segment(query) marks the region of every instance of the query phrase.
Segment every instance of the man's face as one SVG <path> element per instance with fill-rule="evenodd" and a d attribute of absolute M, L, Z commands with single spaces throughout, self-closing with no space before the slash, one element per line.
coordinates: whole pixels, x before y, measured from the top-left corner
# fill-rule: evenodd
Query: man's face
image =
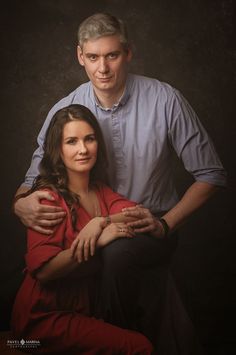
<path fill-rule="evenodd" d="M 85 42 L 82 49 L 78 46 L 78 59 L 81 65 L 85 67 L 86 72 L 95 89 L 95 92 L 114 95 L 121 93 L 124 89 L 127 73 L 127 68 L 132 56 L 131 51 L 125 51 L 121 43 L 118 35 L 114 35 L 112 36 L 106 36 L 96 39 L 92 39 Z"/>

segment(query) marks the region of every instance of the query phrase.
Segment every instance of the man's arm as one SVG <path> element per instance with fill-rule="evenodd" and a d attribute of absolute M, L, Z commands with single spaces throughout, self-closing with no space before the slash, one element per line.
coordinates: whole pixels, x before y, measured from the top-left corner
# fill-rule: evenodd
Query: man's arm
<path fill-rule="evenodd" d="M 205 182 L 196 181 L 189 187 L 179 202 L 171 209 L 164 215 L 162 216 L 166 222 L 169 228 L 169 233 L 173 232 L 185 222 L 192 214 L 209 200 L 215 193 L 219 188 L 215 185 L 210 184 Z M 124 210 L 124 214 L 127 216 L 139 218 L 139 220 L 132 222 L 128 223 L 134 230 L 136 232 L 142 233 L 149 232 L 156 237 L 163 237 L 165 233 L 163 226 L 159 220 L 152 215 L 150 211 L 142 206 L 137 206 L 139 207 L 129 208 Z"/>
<path fill-rule="evenodd" d="M 167 223 L 171 231 L 176 230 L 180 226 L 197 210 L 202 206 L 220 189 L 218 186 L 214 185 L 204 182 L 196 181 L 189 187 L 181 199 L 171 210 L 166 213 L 163 217 Z"/>

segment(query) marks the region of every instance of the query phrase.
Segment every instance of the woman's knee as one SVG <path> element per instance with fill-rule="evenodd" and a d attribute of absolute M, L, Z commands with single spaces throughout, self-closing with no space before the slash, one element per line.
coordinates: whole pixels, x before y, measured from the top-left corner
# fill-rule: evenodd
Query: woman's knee
<path fill-rule="evenodd" d="M 116 272 L 114 273 L 126 271 L 128 270 L 135 265 L 136 261 L 136 257 L 134 253 L 133 254 L 132 249 L 130 245 L 127 241 L 122 239 L 118 239 L 104 248 L 103 247 L 102 254 L 102 259 L 103 267 L 111 272 Z"/>

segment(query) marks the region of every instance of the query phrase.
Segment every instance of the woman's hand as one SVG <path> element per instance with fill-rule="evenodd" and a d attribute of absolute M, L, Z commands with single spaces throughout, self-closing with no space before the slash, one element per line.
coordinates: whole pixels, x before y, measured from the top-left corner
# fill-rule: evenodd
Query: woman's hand
<path fill-rule="evenodd" d="M 114 240 L 120 238 L 131 238 L 135 236 L 135 234 L 132 228 L 130 227 L 125 223 L 112 223 L 103 229 L 103 230 L 100 236 L 97 241 L 97 246 L 99 247 L 103 247 L 105 246 Z"/>
<path fill-rule="evenodd" d="M 164 237 L 165 232 L 162 225 L 155 216 L 153 216 L 149 209 L 146 208 L 141 205 L 135 205 L 137 206 L 125 208 L 122 210 L 125 216 L 128 217 L 132 217 L 137 219 L 137 220 L 130 222 L 127 223 L 127 227 L 128 226 L 132 227 L 134 232 L 137 233 L 149 233 L 155 237 L 160 238 Z"/>
<path fill-rule="evenodd" d="M 89 257 L 94 255 L 95 254 L 96 244 L 98 239 L 104 228 L 106 224 L 106 219 L 103 217 L 96 217 L 89 221 L 89 222 L 79 233 L 76 238 L 73 242 L 71 246 L 71 249 L 74 260 L 75 259 L 80 263 L 84 261 L 87 261 Z"/>

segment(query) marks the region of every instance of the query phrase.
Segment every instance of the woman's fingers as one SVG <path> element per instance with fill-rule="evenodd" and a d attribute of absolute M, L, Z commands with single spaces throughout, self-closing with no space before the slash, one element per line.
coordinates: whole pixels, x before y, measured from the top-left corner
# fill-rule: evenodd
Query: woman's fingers
<path fill-rule="evenodd" d="M 117 224 L 117 232 L 119 237 L 133 237 L 135 234 L 132 228 L 133 227 L 131 227 L 126 224 Z"/>

